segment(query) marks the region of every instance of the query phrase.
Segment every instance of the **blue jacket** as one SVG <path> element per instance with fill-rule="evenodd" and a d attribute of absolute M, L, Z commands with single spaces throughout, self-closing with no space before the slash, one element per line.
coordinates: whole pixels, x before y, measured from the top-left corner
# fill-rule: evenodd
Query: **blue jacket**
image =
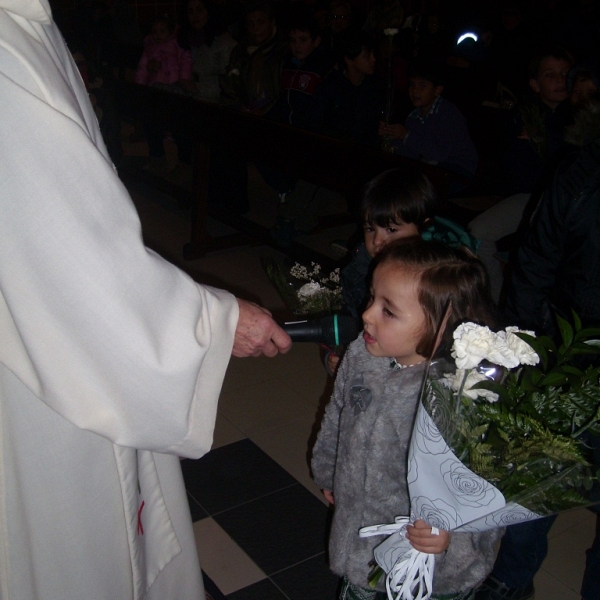
<path fill-rule="evenodd" d="M 413 110 L 406 119 L 405 126 L 409 132 L 405 140 L 396 140 L 394 144 L 398 154 L 403 156 L 437 164 L 442 167 L 456 170 L 466 175 L 474 176 L 478 163 L 478 155 L 473 142 L 469 134 L 465 118 L 454 104 L 443 98 L 438 97 L 427 116 L 421 118 L 419 109 Z"/>

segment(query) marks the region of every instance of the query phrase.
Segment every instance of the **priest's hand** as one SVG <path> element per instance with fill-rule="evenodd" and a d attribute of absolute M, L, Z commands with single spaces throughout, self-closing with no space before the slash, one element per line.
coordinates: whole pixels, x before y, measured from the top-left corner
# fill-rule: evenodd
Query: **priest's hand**
<path fill-rule="evenodd" d="M 287 333 L 272 319 L 271 314 L 268 310 L 253 303 L 238 299 L 239 311 L 239 317 L 236 329 L 232 354 L 236 357 L 244 357 L 265 355 L 271 357 L 280 353 L 287 353 L 291 347 L 291 340 Z"/>

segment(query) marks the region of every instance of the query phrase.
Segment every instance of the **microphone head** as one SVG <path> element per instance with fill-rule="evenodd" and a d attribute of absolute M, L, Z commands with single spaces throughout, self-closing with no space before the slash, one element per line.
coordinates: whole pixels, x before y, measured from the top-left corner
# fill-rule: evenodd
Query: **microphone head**
<path fill-rule="evenodd" d="M 335 315 L 332 317 L 326 317 L 322 319 L 322 343 L 330 346 L 341 345 L 345 345 L 355 340 L 358 334 L 362 329 L 362 321 L 352 316 L 345 316 Z"/>

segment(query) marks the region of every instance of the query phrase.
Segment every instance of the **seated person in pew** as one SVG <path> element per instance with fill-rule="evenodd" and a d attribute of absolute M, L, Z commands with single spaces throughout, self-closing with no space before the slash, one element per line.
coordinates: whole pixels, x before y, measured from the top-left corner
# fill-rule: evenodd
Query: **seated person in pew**
<path fill-rule="evenodd" d="M 317 89 L 307 123 L 309 130 L 365 145 L 378 146 L 377 124 L 382 110 L 382 89 L 375 75 L 375 65 L 374 42 L 365 32 L 348 31 L 341 46 L 341 58 L 338 70 L 334 69 Z M 316 209 L 318 204 L 319 187 L 301 180 L 287 194 L 284 189 L 279 190 L 281 201 L 276 225 L 271 230 L 271 235 L 280 246 L 285 248 L 291 246 L 294 239 L 303 233 L 311 230 L 317 223 Z M 283 188 L 284 181 L 278 184 Z"/>
<path fill-rule="evenodd" d="M 340 45 L 340 59 L 338 69 L 332 71 L 315 93 L 314 109 L 310 121 L 310 130 L 365 145 L 380 147 L 380 141 L 377 130 L 383 107 L 383 91 L 381 83 L 375 74 L 375 44 L 372 38 L 363 31 L 348 31 Z"/>
<path fill-rule="evenodd" d="M 266 115 L 270 119 L 305 129 L 309 128 L 311 115 L 314 110 L 314 94 L 335 65 L 333 54 L 321 45 L 321 39 L 317 23 L 307 10 L 296 9 L 290 18 L 289 37 L 289 53 L 286 58 L 282 68 L 280 93 L 276 103 Z"/>
<path fill-rule="evenodd" d="M 189 50 L 185 50 L 179 45 L 175 36 L 175 28 L 166 16 L 157 18 L 152 25 L 152 32 L 144 40 L 144 50 L 139 62 L 135 75 L 135 82 L 144 85 L 162 88 L 172 92 L 183 93 L 188 93 L 192 75 L 192 60 Z M 168 168 L 163 141 L 165 134 L 164 130 L 156 125 L 151 117 L 144 115 L 142 119 L 149 150 L 149 160 L 145 168 L 159 175 L 167 174 Z"/>
<path fill-rule="evenodd" d="M 193 79 L 189 87 L 193 96 L 200 99 L 213 102 L 218 102 L 220 98 L 219 77 L 224 74 L 230 59 L 231 52 L 237 43 L 226 30 L 224 21 L 216 11 L 214 5 L 207 1 L 199 0 L 188 0 L 183 4 L 182 21 L 178 36 L 179 45 L 190 50 L 192 59 L 192 71 Z"/>
<path fill-rule="evenodd" d="M 274 9 L 271 3 L 266 0 L 259 0 L 248 5 L 246 16 L 246 38 L 232 50 L 229 63 L 220 79 L 222 104 L 246 112 L 261 116 L 267 113 L 277 99 L 279 94 L 281 69 L 286 48 L 277 30 Z M 247 188 L 247 161 L 231 153 L 231 149 L 223 145 L 215 144 L 211 147 L 209 196 L 211 203 L 241 215 L 249 211 L 249 202 Z"/>
<path fill-rule="evenodd" d="M 247 38 L 231 51 L 229 63 L 220 79 L 221 93 L 222 104 L 262 116 L 269 111 L 279 96 L 281 71 L 287 47 L 277 29 L 273 6 L 266 0 L 260 0 L 249 5 L 246 15 Z"/>
<path fill-rule="evenodd" d="M 332 53 L 326 48 L 322 46 L 318 26 L 315 20 L 303 6 L 294 11 L 290 18 L 289 41 L 289 54 L 284 64 L 281 79 L 281 89 L 278 100 L 266 116 L 275 121 L 306 129 L 310 127 L 310 120 L 314 110 L 314 94 L 333 67 L 334 61 Z M 293 198 L 286 199 L 298 185 L 298 179 L 262 165 L 256 165 L 266 183 L 278 192 L 280 200 L 280 213 L 277 225 L 272 231 L 274 238 L 284 247 L 290 244 L 294 236 L 293 226 L 286 226 L 288 210 L 293 204 Z M 298 190 L 296 195 L 301 203 L 306 195 Z M 302 181 L 299 186 L 303 190 L 312 184 Z"/>
<path fill-rule="evenodd" d="M 443 74 L 440 67 L 434 63 L 423 62 L 412 65 L 409 71 L 409 96 L 414 109 L 407 117 L 404 124 L 387 124 L 382 121 L 379 125 L 379 134 L 392 140 L 395 152 L 399 155 L 424 161 L 458 173 L 472 179 L 475 174 L 478 163 L 478 154 L 468 131 L 466 119 L 455 105 L 441 96 L 443 89 Z"/>

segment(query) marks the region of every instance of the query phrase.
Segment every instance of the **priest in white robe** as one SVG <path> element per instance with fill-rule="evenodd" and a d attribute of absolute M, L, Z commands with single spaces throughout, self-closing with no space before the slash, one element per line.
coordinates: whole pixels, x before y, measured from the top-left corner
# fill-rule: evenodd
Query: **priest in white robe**
<path fill-rule="evenodd" d="M 0 415 L 0 600 L 202 600 L 204 593 L 178 456 L 201 457 L 211 446 L 218 397 L 229 356 L 270 355 L 289 350 L 290 340 L 263 310 L 220 290 L 202 286 L 143 246 L 138 216 L 108 157 L 84 85 L 53 20 L 46 0 L 0 0 Z"/>

